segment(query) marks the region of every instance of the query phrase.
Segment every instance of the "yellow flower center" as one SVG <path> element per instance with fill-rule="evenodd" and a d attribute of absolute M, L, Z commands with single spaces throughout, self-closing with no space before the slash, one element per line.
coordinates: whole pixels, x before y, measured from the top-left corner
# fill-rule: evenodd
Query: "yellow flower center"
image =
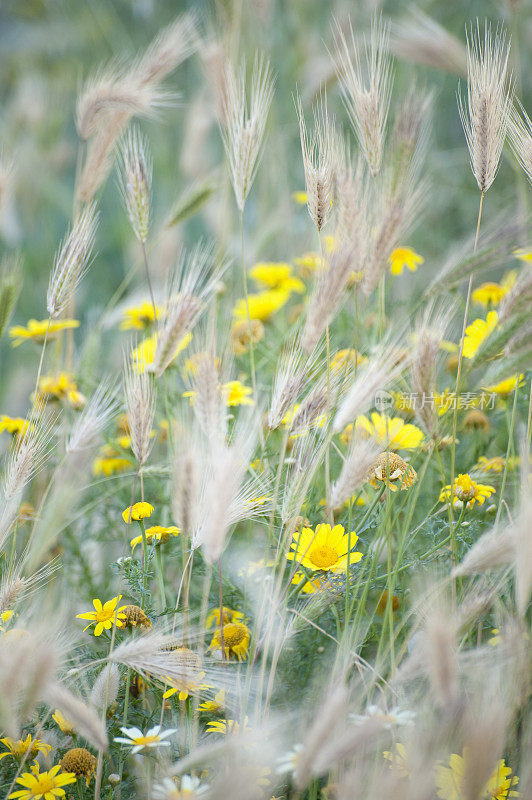
<path fill-rule="evenodd" d="M 44 795 L 52 790 L 56 788 L 56 784 L 53 778 L 50 778 L 47 773 L 42 774 L 44 775 L 38 777 L 36 783 L 32 788 L 33 795 L 37 796 L 41 794 Z"/>
<path fill-rule="evenodd" d="M 242 642 L 246 635 L 246 631 L 245 626 L 237 623 L 229 623 L 224 625 L 223 630 L 224 646 L 233 648 Z"/>
<path fill-rule="evenodd" d="M 310 552 L 309 557 L 312 563 L 319 569 L 326 569 L 337 563 L 338 559 L 338 553 L 334 548 L 325 544 L 314 547 Z"/>
<path fill-rule="evenodd" d="M 149 736 L 143 736 L 134 738 L 133 741 L 135 745 L 141 745 L 143 746 L 159 741 L 160 737 L 157 735 L 153 735 Z"/>

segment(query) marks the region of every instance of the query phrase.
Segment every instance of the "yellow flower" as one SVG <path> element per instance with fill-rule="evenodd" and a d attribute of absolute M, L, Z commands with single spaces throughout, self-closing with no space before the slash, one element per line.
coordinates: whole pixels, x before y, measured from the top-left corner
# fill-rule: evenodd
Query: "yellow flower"
<path fill-rule="evenodd" d="M 302 277 L 308 279 L 319 269 L 321 269 L 322 261 L 321 257 L 318 253 L 312 252 L 308 252 L 299 257 L 294 257 L 294 262 L 299 269 L 299 271 Z"/>
<path fill-rule="evenodd" d="M 250 632 L 246 625 L 240 622 L 230 622 L 223 625 L 223 643 L 226 659 L 233 653 L 241 661 L 246 659 L 249 647 L 250 637 Z M 222 637 L 220 628 L 216 629 L 208 650 L 221 650 L 222 646 L 221 641 Z"/>
<path fill-rule="evenodd" d="M 122 596 L 120 595 L 108 601 L 103 605 L 99 599 L 93 599 L 93 605 L 95 610 L 76 615 L 79 619 L 90 620 L 89 625 L 83 630 L 87 630 L 93 623 L 96 623 L 94 634 L 96 636 L 100 636 L 104 629 L 107 630 L 111 629 L 115 623 L 118 628 L 123 627 L 126 616 L 123 612 L 126 606 L 123 606 L 117 609 L 117 604 Z"/>
<path fill-rule="evenodd" d="M 252 388 L 244 385 L 239 380 L 234 380 L 222 385 L 221 390 L 227 406 L 249 405 L 253 405 L 254 401 L 250 396 L 252 393 Z"/>
<path fill-rule="evenodd" d="M 242 622 L 244 619 L 244 613 L 237 611 L 223 605 L 222 610 L 223 623 L 226 624 L 230 622 Z M 206 620 L 206 626 L 208 630 L 214 626 L 218 627 L 220 624 L 220 609 L 219 606 L 211 609 L 208 614 Z"/>
<path fill-rule="evenodd" d="M 125 330 L 133 329 L 140 330 L 144 329 L 155 321 L 153 305 L 152 302 L 144 301 L 138 305 L 127 308 L 124 312 L 124 320 L 121 322 L 120 329 Z M 156 305 L 155 309 L 157 314 L 157 319 L 161 319 L 164 310 L 163 307 Z"/>
<path fill-rule="evenodd" d="M 291 196 L 294 202 L 299 205 L 306 205 L 308 201 L 308 196 L 307 192 L 303 191 L 294 191 Z"/>
<path fill-rule="evenodd" d="M 225 691 L 226 690 L 222 689 L 216 693 L 213 700 L 209 700 L 204 702 L 199 705 L 199 710 L 204 711 L 210 713 L 216 713 L 220 711 L 224 708 L 225 704 Z"/>
<path fill-rule="evenodd" d="M 122 513 L 123 518 L 127 525 L 134 521 L 139 521 L 150 517 L 154 510 L 154 507 L 150 504 L 146 502 L 138 502 L 133 505 L 126 508 Z"/>
<path fill-rule="evenodd" d="M 473 291 L 472 296 L 473 301 L 480 305 L 486 307 L 489 305 L 498 305 L 503 297 L 507 294 L 508 288 L 496 283 L 491 282 L 487 282 L 482 284 Z"/>
<path fill-rule="evenodd" d="M 469 359 L 473 357 L 482 343 L 491 333 L 497 325 L 498 321 L 498 315 L 496 311 L 489 311 L 485 320 L 481 319 L 477 319 L 466 328 L 463 347 L 463 356 Z"/>
<path fill-rule="evenodd" d="M 180 533 L 180 529 L 175 526 L 170 526 L 166 527 L 160 526 L 153 526 L 146 529 L 145 533 L 148 544 L 161 544 L 166 542 L 171 536 L 176 537 Z M 131 539 L 130 543 L 132 551 L 134 550 L 137 545 L 142 544 L 142 534 Z"/>
<path fill-rule="evenodd" d="M 322 572 L 316 573 L 314 576 L 307 580 L 307 576 L 301 571 L 297 571 L 292 579 L 291 583 L 295 585 L 299 585 L 303 583 L 301 590 L 304 594 L 311 594 L 320 591 L 335 589 L 335 579 L 337 583 L 339 578 L 335 578 L 334 573 L 332 573 L 332 579 L 329 574 L 325 574 Z"/>
<path fill-rule="evenodd" d="M 8 737 L 0 739 L 0 742 L 8 748 L 7 751 L 0 754 L 0 759 L 10 756 L 20 760 L 25 756 L 29 759 L 33 758 L 41 751 L 45 756 L 52 750 L 52 746 L 37 739 L 33 739 L 29 733 L 26 738 L 17 740 Z"/>
<path fill-rule="evenodd" d="M 440 765 L 436 766 L 435 780 L 438 797 L 444 800 L 466 800 L 466 792 L 465 779 L 469 752 L 468 748 L 464 748 L 463 755 L 451 754 L 449 761 L 449 766 Z M 479 800 L 489 799 L 494 800 L 505 800 L 510 797 L 516 797 L 520 794 L 512 789 L 518 782 L 518 776 L 512 777 L 511 769 L 505 765 L 505 760 L 501 759 L 497 763 L 490 778 L 479 795 Z"/>
<path fill-rule="evenodd" d="M 286 554 L 287 560 L 295 560 L 304 567 L 311 570 L 330 571 L 336 573 L 345 573 L 347 569 L 349 547 L 353 548 L 359 538 L 354 530 L 348 535 L 341 525 L 322 524 L 317 525 L 316 530 L 306 527 L 293 533 L 293 540 L 290 546 L 292 551 Z M 350 564 L 354 564 L 361 560 L 363 554 L 356 551 L 351 551 L 349 557 Z"/>
<path fill-rule="evenodd" d="M 395 742 L 391 751 L 383 751 L 383 757 L 390 762 L 390 768 L 396 770 L 401 777 L 408 777 L 410 774 L 410 766 L 406 749 L 402 743 Z"/>
<path fill-rule="evenodd" d="M 383 414 L 372 412 L 371 421 L 364 415 L 359 416 L 355 423 L 355 432 L 365 434 L 374 439 L 379 446 L 388 447 L 394 450 L 399 449 L 413 450 L 420 446 L 424 440 L 423 431 L 413 424 L 405 423 L 403 419 L 399 417 L 390 418 Z M 352 426 L 348 426 L 343 433 L 343 441 L 349 441 L 352 434 Z"/>
<path fill-rule="evenodd" d="M 73 329 L 79 327 L 79 321 L 72 319 L 57 320 L 49 322 L 48 320 L 38 321 L 34 319 L 30 319 L 26 327 L 20 325 L 14 326 L 9 329 L 9 335 L 13 340 L 13 346 L 15 347 L 27 340 L 34 340 L 38 342 L 43 342 L 46 335 L 48 329 L 48 334 L 47 338 L 53 338 L 55 334 L 62 330 Z"/>
<path fill-rule="evenodd" d="M 129 604 L 123 607 L 124 618 L 123 625 L 124 628 L 130 627 L 134 628 L 138 627 L 147 629 L 152 627 L 152 622 L 139 605 Z"/>
<path fill-rule="evenodd" d="M 257 319 L 251 319 L 248 321 L 246 317 L 245 319 L 237 319 L 233 324 L 231 331 L 231 345 L 233 352 L 237 355 L 242 355 L 248 351 L 250 340 L 250 328 L 251 330 L 251 340 L 253 344 L 256 344 L 264 339 L 265 330 L 262 322 Z"/>
<path fill-rule="evenodd" d="M 7 415 L 0 415 L 0 433 L 5 431 L 15 436 L 23 435 L 26 431 L 29 424 L 26 419 L 19 417 L 11 417 Z"/>
<path fill-rule="evenodd" d="M 94 460 L 92 469 L 95 476 L 103 475 L 108 476 L 128 470 L 133 465 L 127 458 L 112 456 L 100 456 Z"/>
<path fill-rule="evenodd" d="M 271 289 L 280 289 L 302 293 L 305 291 L 305 285 L 300 279 L 293 276 L 291 264 L 284 262 L 259 262 L 253 266 L 249 272 L 250 276 L 257 282 Z"/>
<path fill-rule="evenodd" d="M 453 505 L 461 508 L 465 502 L 470 510 L 477 502 L 481 506 L 495 491 L 495 488 L 491 486 L 477 483 L 467 474 L 460 474 L 455 478 L 453 496 Z M 444 502 L 449 500 L 451 496 L 451 486 L 447 485 L 442 490 L 440 494 L 439 501 Z"/>
<path fill-rule="evenodd" d="M 394 250 L 389 257 L 390 271 L 392 275 L 401 275 L 405 266 L 412 272 L 417 271 L 418 265 L 424 264 L 424 258 L 408 247 L 402 247 Z"/>
<path fill-rule="evenodd" d="M 497 456 L 489 458 L 484 456 L 480 456 L 477 463 L 473 467 L 472 472 L 480 473 L 493 472 L 497 474 L 501 473 L 504 468 L 506 460 L 503 456 Z M 510 469 L 514 469 L 514 460 L 509 458 L 508 465 Z"/>
<path fill-rule="evenodd" d="M 41 773 L 38 766 L 32 768 L 32 772 L 26 772 L 16 779 L 17 783 L 25 788 L 9 794 L 9 798 L 20 798 L 20 800 L 40 800 L 41 797 L 45 800 L 55 800 L 56 797 L 61 797 L 65 796 L 64 786 L 75 783 L 76 779 L 75 774 L 67 772 L 58 774 L 61 768 L 60 763 L 47 771 Z"/>
<path fill-rule="evenodd" d="M 157 345 L 157 334 L 154 334 L 141 342 L 139 346 L 132 351 L 132 357 L 134 369 L 138 372 L 142 373 L 152 368 L 155 357 Z M 190 342 L 193 335 L 189 332 L 183 336 L 177 345 L 176 349 L 172 356 L 171 361 L 173 361 Z"/>
<path fill-rule="evenodd" d="M 255 294 L 249 294 L 248 297 L 250 318 L 264 321 L 268 320 L 271 316 L 288 302 L 291 292 L 284 289 L 271 289 Z M 243 298 L 238 300 L 233 310 L 233 316 L 247 320 L 246 300 Z"/>
<path fill-rule="evenodd" d="M 532 263 L 532 251 L 530 251 L 519 249 L 517 249 L 512 252 L 518 259 L 525 262 Z"/>
<path fill-rule="evenodd" d="M 331 371 L 344 369 L 358 366 L 367 361 L 366 357 L 361 354 L 353 348 L 346 348 L 336 352 L 330 363 L 330 367 Z"/>
<path fill-rule="evenodd" d="M 6 622 L 13 616 L 14 612 L 13 610 L 6 610 L 0 614 L 0 618 L 2 622 L 2 623 Z M 0 631 L 4 631 L 5 630 L 3 626 L 4 625 L 0 625 Z"/>
<path fill-rule="evenodd" d="M 61 372 L 56 376 L 43 376 L 40 380 L 38 386 L 38 399 L 54 399 L 67 402 L 75 408 L 80 408 L 84 406 L 86 402 L 86 398 L 78 391 L 77 385 L 70 374 L 65 372 Z"/>
<path fill-rule="evenodd" d="M 180 701 L 186 700 L 190 695 L 212 687 L 208 684 L 203 683 L 203 679 L 205 676 L 205 671 L 198 671 L 195 675 L 187 676 L 177 682 L 173 679 L 168 678 L 166 679 L 167 683 L 171 684 L 171 688 L 164 692 L 163 698 L 167 699 L 177 693 Z"/>
<path fill-rule="evenodd" d="M 55 713 L 52 714 L 52 718 L 56 723 L 59 727 L 61 731 L 67 735 L 71 735 L 75 733 L 75 729 L 72 723 L 67 719 L 63 715 L 60 711 L 56 709 Z"/>
<path fill-rule="evenodd" d="M 225 719 L 212 721 L 207 724 L 206 731 L 207 733 L 236 734 L 242 732 L 244 733 L 250 731 L 248 724 L 248 717 L 245 717 L 242 724 L 233 719 Z"/>
<path fill-rule="evenodd" d="M 522 386 L 524 382 L 524 374 L 515 375 L 500 382 L 483 388 L 486 392 L 495 393 L 504 396 L 509 394 L 514 391 L 519 380 L 519 386 Z"/>

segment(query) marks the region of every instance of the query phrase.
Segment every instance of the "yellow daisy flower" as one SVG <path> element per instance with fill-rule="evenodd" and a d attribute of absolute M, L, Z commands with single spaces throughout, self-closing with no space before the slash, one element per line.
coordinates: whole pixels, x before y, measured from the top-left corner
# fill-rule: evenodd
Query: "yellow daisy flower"
<path fill-rule="evenodd" d="M 411 769 L 410 766 L 407 752 L 405 746 L 399 742 L 395 742 L 391 751 L 383 751 L 383 757 L 390 762 L 390 769 L 396 770 L 401 777 L 409 777 Z"/>
<path fill-rule="evenodd" d="M 146 502 L 138 502 L 133 505 L 126 508 L 122 513 L 123 518 L 127 525 L 134 521 L 139 521 L 150 517 L 154 510 L 154 507 L 150 504 Z"/>
<path fill-rule="evenodd" d="M 216 693 L 213 700 L 209 700 L 205 701 L 199 705 L 199 710 L 204 711 L 210 713 L 217 713 L 222 710 L 225 706 L 225 691 L 226 690 L 222 689 Z"/>
<path fill-rule="evenodd" d="M 171 688 L 164 692 L 163 698 L 168 699 L 177 693 L 179 701 L 184 701 L 192 694 L 198 693 L 203 690 L 213 688 L 208 684 L 202 682 L 205 675 L 205 671 L 199 671 L 194 675 L 184 677 L 183 680 L 179 680 L 176 685 L 174 680 L 167 677 L 166 682 L 170 684 Z"/>
<path fill-rule="evenodd" d="M 13 610 L 6 610 L 0 614 L 0 618 L 2 623 L 9 621 L 15 612 Z M 5 630 L 3 626 L 4 625 L 0 625 L 0 631 L 4 631 Z"/>
<path fill-rule="evenodd" d="M 517 249 L 513 251 L 514 256 L 523 262 L 532 263 L 532 251 L 529 251 L 521 249 Z"/>
<path fill-rule="evenodd" d="M 230 622 L 223 625 L 223 640 L 225 655 L 228 659 L 231 654 L 235 655 L 239 661 L 245 660 L 248 653 L 250 638 L 250 632 L 246 625 L 240 622 Z M 209 650 L 221 650 L 221 629 L 217 628 L 209 646 Z"/>
<path fill-rule="evenodd" d="M 470 510 L 477 502 L 480 506 L 495 492 L 495 488 L 491 486 L 481 484 L 476 482 L 467 474 L 460 474 L 455 478 L 453 496 L 453 505 L 461 509 L 465 502 Z M 451 486 L 447 485 L 441 491 L 439 501 L 444 502 L 449 500 L 451 496 Z"/>
<path fill-rule="evenodd" d="M 455 754 L 451 754 L 448 765 L 436 765 L 435 781 L 438 797 L 444 800 L 462 800 L 466 795 L 465 779 L 467 766 L 468 748 L 464 748 L 462 756 Z M 511 788 L 518 783 L 518 776 L 512 776 L 511 769 L 505 765 L 505 760 L 501 759 L 497 763 L 488 781 L 479 796 L 483 798 L 488 797 L 492 800 L 506 800 L 510 797 L 518 797 L 519 793 Z"/>
<path fill-rule="evenodd" d="M 42 343 L 46 335 L 48 329 L 48 339 L 53 338 L 58 331 L 77 328 L 80 324 L 78 320 L 70 319 L 58 320 L 49 322 L 48 320 L 38 321 L 34 319 L 30 319 L 26 327 L 18 325 L 14 326 L 9 329 L 9 335 L 13 340 L 13 347 L 18 346 L 26 340 L 32 340 Z"/>
<path fill-rule="evenodd" d="M 94 636 L 100 636 L 104 629 L 108 630 L 112 628 L 115 623 L 118 628 L 123 627 L 126 616 L 123 612 L 126 606 L 122 606 L 117 609 L 117 605 L 122 596 L 119 595 L 103 604 L 99 599 L 93 599 L 93 605 L 95 610 L 76 615 L 79 619 L 90 620 L 89 625 L 84 628 L 85 632 L 92 624 L 96 623 L 94 631 Z"/>
<path fill-rule="evenodd" d="M 408 247 L 401 247 L 395 249 L 391 254 L 388 260 L 390 265 L 390 271 L 392 275 L 401 275 L 405 267 L 412 271 L 412 272 L 417 271 L 418 266 L 424 263 L 424 258 Z"/>
<path fill-rule="evenodd" d="M 155 320 L 153 305 L 150 301 L 144 301 L 139 304 L 128 308 L 124 310 L 124 319 L 120 325 L 120 330 L 131 330 L 129 329 L 142 330 L 152 324 Z M 156 305 L 155 310 L 157 314 L 157 319 L 161 319 L 164 311 L 163 307 Z"/>
<path fill-rule="evenodd" d="M 243 723 L 239 723 L 238 721 L 231 719 L 225 719 L 212 721 L 207 724 L 206 729 L 206 733 L 237 734 L 241 732 L 245 733 L 251 729 L 248 726 L 248 717 L 245 717 Z"/>
<path fill-rule="evenodd" d="M 251 340 L 254 345 L 263 340 L 265 333 L 264 325 L 259 319 L 251 319 L 248 321 L 246 317 L 245 319 L 237 319 L 233 324 L 231 331 L 231 345 L 233 352 L 237 355 L 242 355 L 248 351 L 250 340 L 250 327 L 251 329 Z"/>
<path fill-rule="evenodd" d="M 40 773 L 38 765 L 32 769 L 32 772 L 26 772 L 16 779 L 16 782 L 24 788 L 9 795 L 10 800 L 17 798 L 21 800 L 40 800 L 41 797 L 45 800 L 55 800 L 56 797 L 65 797 L 65 792 L 63 787 L 76 782 L 76 777 L 74 773 L 65 772 L 58 774 L 61 769 L 61 765 L 59 764 L 47 771 Z"/>
<path fill-rule="evenodd" d="M 18 760 L 22 759 L 25 755 L 29 760 L 33 758 L 41 751 L 45 756 L 52 750 L 52 746 L 37 739 L 33 739 L 29 733 L 26 738 L 17 740 L 7 737 L 0 739 L 0 742 L 7 747 L 7 751 L 0 754 L 0 760 L 8 756 L 11 756 Z"/>
<path fill-rule="evenodd" d="M 485 456 L 480 456 L 477 463 L 474 466 L 471 471 L 474 472 L 480 472 L 484 473 L 489 472 L 493 472 L 496 474 L 500 474 L 504 469 L 506 459 L 502 456 L 497 456 L 489 458 Z M 514 466 L 513 459 L 510 459 L 508 465 L 511 470 Z"/>
<path fill-rule="evenodd" d="M 345 573 L 347 569 L 349 546 L 353 548 L 358 540 L 356 532 L 352 531 L 349 537 L 342 525 L 333 526 L 323 523 L 316 526 L 316 530 L 306 527 L 293 533 L 293 540 L 290 546 L 292 551 L 286 554 L 287 560 L 295 560 L 305 568 L 312 570 L 330 571 L 336 573 Z M 356 564 L 363 556 L 362 552 L 351 551 L 349 558 L 350 564 Z"/>
<path fill-rule="evenodd" d="M 321 268 L 322 260 L 320 254 L 313 252 L 309 252 L 294 258 L 294 264 L 298 267 L 300 275 L 304 278 L 307 279 L 311 278 L 316 271 Z"/>
<path fill-rule="evenodd" d="M 368 473 L 368 480 L 374 488 L 378 488 L 378 482 L 384 483 L 388 485 L 391 491 L 406 490 L 412 486 L 417 479 L 417 474 L 414 468 L 397 454 L 392 452 L 382 452 L 377 458 Z"/>
<path fill-rule="evenodd" d="M 248 295 L 249 309 L 249 315 L 251 319 L 257 319 L 264 322 L 287 303 L 290 297 L 290 292 L 285 289 L 271 289 L 255 294 Z M 237 301 L 232 313 L 236 318 L 247 319 L 246 300 L 243 298 Z"/>
<path fill-rule="evenodd" d="M 492 332 L 498 324 L 498 315 L 496 311 L 489 311 L 485 320 L 481 319 L 477 319 L 466 328 L 463 347 L 463 356 L 469 359 L 473 357 L 482 343 Z"/>
<path fill-rule="evenodd" d="M 242 384 L 238 379 L 224 384 L 221 387 L 222 394 L 225 399 L 226 405 L 232 407 L 242 405 L 253 405 L 255 401 L 249 396 L 252 395 L 252 388 Z"/>
<path fill-rule="evenodd" d="M 141 342 L 139 346 L 132 351 L 132 357 L 134 368 L 137 372 L 142 373 L 152 368 L 155 357 L 157 345 L 157 334 L 154 334 Z M 185 349 L 192 339 L 192 334 L 189 332 L 183 336 L 177 345 L 176 349 L 172 356 L 171 361 L 175 360 L 184 348 Z"/>
<path fill-rule="evenodd" d="M 67 735 L 71 735 L 75 733 L 75 729 L 73 725 L 60 711 L 56 709 L 55 713 L 52 714 L 52 718 L 56 723 L 62 732 Z"/>
<path fill-rule="evenodd" d="M 19 417 L 11 417 L 7 415 L 0 415 L 0 433 L 5 431 L 16 436 L 23 435 L 28 428 L 29 423 L 26 419 Z"/>
<path fill-rule="evenodd" d="M 244 618 L 244 613 L 237 611 L 225 606 L 222 607 L 223 623 L 225 624 L 232 622 L 243 622 Z M 209 612 L 206 619 L 206 626 L 208 630 L 214 626 L 218 627 L 220 624 L 220 608 L 219 607 L 212 608 Z"/>
<path fill-rule="evenodd" d="M 336 352 L 330 363 L 330 369 L 334 371 L 352 367 L 358 366 L 367 361 L 367 358 L 354 349 L 352 348 L 346 348 Z"/>
<path fill-rule="evenodd" d="M 502 299 L 507 294 L 508 289 L 497 283 L 487 282 L 482 284 L 473 291 L 472 296 L 472 301 L 485 307 L 489 305 L 498 305 Z"/>
<path fill-rule="evenodd" d="M 61 372 L 55 376 L 43 376 L 40 380 L 38 386 L 38 392 L 37 396 L 39 400 L 47 400 L 52 399 L 67 402 L 74 408 L 82 408 L 86 402 L 84 395 L 79 392 L 77 385 L 71 374 L 65 372 Z"/>
<path fill-rule="evenodd" d="M 292 275 L 292 265 L 285 262 L 259 262 L 250 269 L 249 274 L 256 282 L 271 289 L 279 289 L 301 293 L 305 291 L 305 284 L 299 279 Z"/>
<path fill-rule="evenodd" d="M 294 191 L 291 196 L 293 201 L 297 204 L 303 206 L 307 204 L 308 200 L 308 195 L 306 191 Z"/>
<path fill-rule="evenodd" d="M 374 439 L 377 444 L 382 447 L 388 447 L 394 450 L 401 449 L 414 450 L 422 444 L 425 438 L 422 430 L 411 423 L 407 423 L 400 417 L 391 418 L 377 412 L 372 412 L 370 420 L 364 415 L 359 416 L 355 422 L 355 432 L 361 433 Z M 343 431 L 342 438 L 343 443 L 350 441 L 352 433 L 352 424 Z"/>
<path fill-rule="evenodd" d="M 171 536 L 176 537 L 180 533 L 180 529 L 175 526 L 153 526 L 146 529 L 145 533 L 148 544 L 161 544 L 166 542 Z M 131 539 L 130 543 L 132 551 L 136 548 L 137 545 L 142 544 L 142 534 Z"/>
<path fill-rule="evenodd" d="M 517 374 L 498 383 L 488 386 L 483 387 L 484 391 L 491 393 L 495 393 L 502 396 L 506 396 L 514 391 L 518 382 L 519 382 L 518 386 L 522 386 L 524 382 L 524 376 L 522 373 L 518 375 Z"/>

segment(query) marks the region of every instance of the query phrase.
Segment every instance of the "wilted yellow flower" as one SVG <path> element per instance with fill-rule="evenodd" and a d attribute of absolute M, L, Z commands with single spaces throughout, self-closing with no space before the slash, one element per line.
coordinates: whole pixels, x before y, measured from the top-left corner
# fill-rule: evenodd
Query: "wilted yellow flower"
<path fill-rule="evenodd" d="M 485 320 L 481 319 L 477 319 L 466 328 L 463 347 L 463 356 L 468 359 L 473 357 L 482 343 L 491 333 L 497 325 L 498 321 L 498 315 L 496 311 L 489 311 Z"/>
<path fill-rule="evenodd" d="M 124 310 L 124 319 L 119 326 L 123 330 L 127 330 L 132 329 L 141 330 L 147 327 L 155 321 L 153 304 L 148 301 L 144 301 L 139 304 L 128 308 Z M 155 309 L 157 314 L 157 319 L 161 319 L 164 311 L 163 307 L 155 305 Z"/>
<path fill-rule="evenodd" d="M 425 438 L 422 430 L 413 424 L 407 423 L 400 417 L 391 418 L 377 412 L 372 412 L 370 421 L 365 415 L 359 416 L 355 422 L 355 432 L 371 437 L 379 446 L 388 447 L 394 450 L 399 449 L 413 450 L 420 446 Z M 353 426 L 349 425 L 344 430 L 341 437 L 344 443 L 350 442 L 353 431 Z"/>
<path fill-rule="evenodd" d="M 131 627 L 152 628 L 152 622 L 139 605 L 130 604 L 123 607 L 123 611 L 125 618 L 123 622 L 123 628 Z"/>
<path fill-rule="evenodd" d="M 470 510 L 477 502 L 481 506 L 495 491 L 495 487 L 481 484 L 476 482 L 467 474 L 460 474 L 454 479 L 453 504 L 460 509 L 465 503 Z M 449 500 L 451 496 L 451 486 L 447 485 L 442 490 L 440 494 L 439 501 L 444 502 Z"/>
<path fill-rule="evenodd" d="M 76 777 L 85 777 L 87 787 L 95 772 L 97 764 L 97 759 L 85 748 L 72 748 L 65 753 L 60 763 L 62 770 L 67 773 L 73 773 Z"/>
<path fill-rule="evenodd" d="M 9 329 L 9 335 L 13 340 L 13 346 L 15 347 L 27 340 L 33 340 L 39 342 L 43 342 L 45 338 L 48 329 L 47 339 L 53 338 L 59 331 L 77 328 L 80 324 L 78 320 L 71 319 L 57 320 L 49 322 L 48 320 L 38 321 L 34 319 L 30 319 L 26 327 L 18 325 L 14 326 Z"/>
<path fill-rule="evenodd" d="M 417 479 L 417 474 L 414 468 L 397 454 L 392 452 L 383 452 L 377 457 L 368 474 L 368 480 L 374 488 L 378 488 L 378 481 L 387 484 L 391 491 L 404 490 L 410 488 Z"/>
<path fill-rule="evenodd" d="M 7 415 L 0 415 L 0 433 L 5 431 L 15 436 L 20 435 L 25 433 L 29 424 L 26 419 L 19 417 L 11 417 Z"/>
<path fill-rule="evenodd" d="M 231 344 L 233 352 L 237 355 L 241 355 L 248 351 L 250 340 L 250 328 L 251 330 L 251 340 L 254 345 L 261 341 L 264 337 L 265 330 L 262 322 L 258 319 L 251 319 L 248 321 L 247 319 L 237 319 L 234 323 L 231 329 Z"/>
<path fill-rule="evenodd" d="M 466 796 L 466 786 L 465 779 L 469 748 L 464 748 L 463 755 L 451 754 L 449 759 L 448 766 L 440 765 L 436 766 L 435 780 L 438 797 L 444 800 L 463 800 Z M 518 782 L 518 776 L 512 777 L 511 769 L 505 765 L 505 760 L 501 759 L 496 764 L 491 776 L 480 794 L 478 798 L 490 798 L 490 800 L 506 800 L 510 797 L 518 797 L 520 793 L 512 789 Z"/>
<path fill-rule="evenodd" d="M 58 774 L 61 769 L 61 765 L 59 764 L 47 771 L 40 773 L 38 765 L 32 769 L 32 772 L 23 773 L 20 777 L 16 778 L 16 782 L 25 788 L 9 794 L 9 798 L 23 800 L 40 800 L 41 797 L 45 800 L 55 800 L 56 797 L 62 797 L 66 794 L 62 787 L 76 782 L 76 777 L 74 773 L 65 772 Z"/>
<path fill-rule="evenodd" d="M 154 510 L 154 507 L 150 504 L 146 502 L 138 502 L 133 505 L 126 508 L 122 513 L 123 518 L 127 525 L 134 521 L 139 521 L 150 517 Z"/>
<path fill-rule="evenodd" d="M 94 633 L 95 636 L 100 636 L 104 629 L 108 630 L 112 628 L 115 623 L 118 628 L 123 627 L 126 616 L 123 612 L 126 606 L 123 606 L 117 609 L 117 605 L 122 596 L 120 595 L 103 604 L 99 599 L 93 599 L 93 605 L 95 610 L 76 615 L 79 619 L 90 620 L 89 625 L 83 630 L 87 630 L 93 623 L 96 623 Z"/>
<path fill-rule="evenodd" d="M 358 536 L 354 530 L 348 535 L 342 525 L 336 525 L 332 528 L 330 524 L 321 523 L 315 529 L 304 527 L 299 531 L 294 532 L 290 552 L 285 555 L 288 560 L 295 560 L 307 569 L 314 570 L 330 571 L 336 573 L 347 571 L 347 567 L 349 548 L 353 548 L 358 540 Z M 356 564 L 363 556 L 362 552 L 351 551 L 349 557 L 349 564 Z"/>
<path fill-rule="evenodd" d="M 222 646 L 221 642 L 222 638 L 221 629 L 223 632 L 223 643 L 226 659 L 233 653 L 241 661 L 245 660 L 248 653 L 250 638 L 250 632 L 246 625 L 240 622 L 230 622 L 223 625 L 223 629 L 217 628 L 209 646 L 209 650 L 221 650 Z"/>
<path fill-rule="evenodd" d="M 515 375 L 500 382 L 489 386 L 483 387 L 486 392 L 493 393 L 503 396 L 507 395 L 514 391 L 518 382 L 520 387 L 524 382 L 524 374 Z"/>
<path fill-rule="evenodd" d="M 175 526 L 153 526 L 146 529 L 145 534 L 148 544 L 161 544 L 167 541 L 171 537 L 177 537 L 181 530 Z M 142 544 L 142 534 L 131 539 L 130 543 L 132 551 L 136 548 L 137 545 Z"/>
<path fill-rule="evenodd" d="M 259 262 L 252 267 L 249 272 L 250 276 L 257 282 L 271 289 L 279 289 L 301 293 L 305 292 L 305 284 L 298 278 L 292 275 L 292 265 L 285 262 Z"/>
<path fill-rule="evenodd" d="M 417 271 L 418 265 L 424 264 L 424 258 L 408 247 L 401 247 L 395 249 L 391 254 L 389 258 L 390 270 L 391 274 L 396 275 L 401 275 L 405 267 L 412 271 L 412 272 Z"/>
<path fill-rule="evenodd" d="M 249 312 L 250 319 L 257 319 L 263 321 L 268 320 L 272 315 L 286 304 L 290 297 L 290 291 L 283 289 L 271 289 L 255 294 L 248 294 Z M 243 319 L 247 319 L 247 311 L 245 298 L 238 300 L 233 310 L 233 316 Z"/>

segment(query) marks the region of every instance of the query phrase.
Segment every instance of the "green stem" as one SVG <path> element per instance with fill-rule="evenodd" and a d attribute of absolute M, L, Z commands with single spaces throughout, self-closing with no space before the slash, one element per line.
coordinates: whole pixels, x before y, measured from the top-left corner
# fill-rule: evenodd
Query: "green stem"
<path fill-rule="evenodd" d="M 516 385 L 514 393 L 513 404 L 509 428 L 508 441 L 504 468 L 498 505 L 495 523 L 495 527 L 498 524 L 500 517 L 504 492 L 506 484 L 508 468 L 508 463 L 513 442 L 513 434 L 515 423 L 518 390 L 519 386 L 519 373 L 516 374 Z M 528 454 L 529 450 L 527 449 L 526 453 Z"/>

